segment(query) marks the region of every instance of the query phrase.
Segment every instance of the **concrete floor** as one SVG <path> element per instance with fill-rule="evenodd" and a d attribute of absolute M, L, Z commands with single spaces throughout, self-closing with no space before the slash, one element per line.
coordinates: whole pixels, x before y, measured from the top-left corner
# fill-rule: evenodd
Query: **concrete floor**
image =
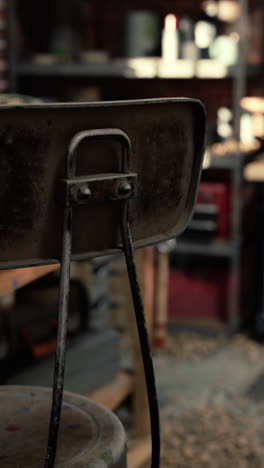
<path fill-rule="evenodd" d="M 170 409 L 177 413 L 181 413 L 192 408 L 198 408 L 210 405 L 216 405 L 233 406 L 236 401 L 246 398 L 249 404 L 259 404 L 264 398 L 264 367 L 264 346 L 244 338 L 226 340 L 213 351 L 203 356 L 195 355 L 195 346 L 192 355 L 183 359 L 179 359 L 165 353 L 155 356 L 155 365 L 160 407 Z M 175 338 L 176 345 L 177 347 L 177 338 Z M 198 339 L 203 340 L 203 336 Z"/>

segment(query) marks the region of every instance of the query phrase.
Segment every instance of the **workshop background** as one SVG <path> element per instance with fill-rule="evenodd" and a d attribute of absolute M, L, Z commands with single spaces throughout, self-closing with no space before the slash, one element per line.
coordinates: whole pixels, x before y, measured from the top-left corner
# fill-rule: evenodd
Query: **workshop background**
<path fill-rule="evenodd" d="M 227 466 L 264 467 L 264 350 L 264 107 L 264 6 L 262 0 L 114 0 L 107 2 L 100 0 L 0 0 L 0 103 L 39 102 L 78 102 L 184 96 L 199 99 L 206 105 L 208 120 L 204 164 L 193 217 L 186 231 L 176 239 L 137 251 L 136 258 L 141 282 L 150 337 L 155 359 L 162 424 L 162 467 L 223 467 Z M 89 396 L 115 412 L 124 424 L 129 438 L 128 468 L 147 467 L 150 454 L 148 410 L 143 372 L 124 260 L 119 256 L 72 263 L 65 389 Z M 59 279 L 58 265 L 0 272 L 0 350 L 1 384 L 52 386 L 52 370 L 56 343 Z"/>

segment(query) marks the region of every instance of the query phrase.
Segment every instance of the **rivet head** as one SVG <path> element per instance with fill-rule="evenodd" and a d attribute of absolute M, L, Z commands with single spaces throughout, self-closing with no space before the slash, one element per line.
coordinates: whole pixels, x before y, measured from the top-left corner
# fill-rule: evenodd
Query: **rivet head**
<path fill-rule="evenodd" d="M 129 196 L 132 190 L 132 188 L 130 184 L 126 181 L 122 181 L 119 185 L 118 190 L 118 194 L 123 197 L 128 196 Z"/>
<path fill-rule="evenodd" d="M 86 200 L 90 198 L 91 196 L 91 191 L 88 186 L 89 185 L 84 184 L 80 186 L 78 190 L 78 200 Z"/>

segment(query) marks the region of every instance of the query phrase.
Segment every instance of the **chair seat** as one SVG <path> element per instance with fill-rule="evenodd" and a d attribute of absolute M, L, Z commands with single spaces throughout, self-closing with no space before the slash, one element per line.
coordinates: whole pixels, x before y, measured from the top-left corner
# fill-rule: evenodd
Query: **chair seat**
<path fill-rule="evenodd" d="M 73 393 L 65 392 L 63 401 L 58 448 L 55 467 L 61 467 L 118 468 L 126 468 L 125 437 L 124 429 L 118 419 L 110 412 L 84 397 Z M 0 468 L 14 467 L 18 468 L 22 467 L 33 468 L 43 467 L 46 451 L 51 402 L 51 389 L 35 387 L 4 386 L 0 388 L 0 412 L 1 416 L 0 431 Z"/>

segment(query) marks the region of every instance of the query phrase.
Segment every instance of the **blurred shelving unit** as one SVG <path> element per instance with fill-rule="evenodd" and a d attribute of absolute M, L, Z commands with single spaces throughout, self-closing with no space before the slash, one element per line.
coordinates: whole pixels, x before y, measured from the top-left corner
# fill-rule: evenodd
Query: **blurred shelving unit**
<path fill-rule="evenodd" d="M 51 87 L 60 91 L 60 99 L 64 99 L 64 86 L 78 86 L 79 82 L 87 86 L 97 86 L 103 90 L 102 97 L 108 99 L 131 98 L 166 96 L 189 95 L 207 101 L 210 119 L 216 105 L 222 104 L 231 99 L 234 116 L 234 138 L 239 141 L 240 131 L 240 101 L 246 92 L 248 79 L 257 79 L 264 76 L 264 64 L 248 64 L 246 59 L 248 10 L 250 5 L 247 0 L 239 0 L 241 12 L 240 20 L 236 26 L 240 39 L 239 60 L 235 66 L 227 67 L 212 60 L 199 60 L 195 62 L 178 60 L 172 70 L 164 69 L 159 58 L 126 59 L 113 57 L 100 63 L 92 62 L 82 63 L 78 62 L 41 64 L 17 57 L 15 46 L 15 16 L 14 11 L 17 0 L 13 0 L 8 3 L 9 11 L 9 51 L 11 92 L 34 94 L 39 93 L 42 97 L 51 95 Z M 241 260 L 242 175 L 244 156 L 238 151 L 235 155 L 211 156 L 209 165 L 203 171 L 202 178 L 206 178 L 209 172 L 214 172 L 216 179 L 219 173 L 225 172 L 230 180 L 232 188 L 232 221 L 230 238 L 224 241 L 214 241 L 210 243 L 189 242 L 178 239 L 176 249 L 177 255 L 210 257 L 217 259 L 228 259 L 230 275 L 228 315 L 229 328 L 237 329 L 239 325 L 240 309 L 240 284 L 239 275 Z M 128 2 L 127 8 L 152 8 L 152 2 L 155 8 L 162 8 L 164 12 L 183 8 L 185 15 L 189 8 L 190 16 L 194 8 L 196 17 L 202 1 L 182 1 L 172 7 L 172 2 L 158 0 L 153 2 L 146 0 L 142 2 Z M 123 15 L 126 7 L 118 0 L 111 5 L 112 13 L 111 20 L 113 24 L 121 22 L 117 14 Z M 130 388 L 131 382 L 127 386 L 121 378 L 125 389 Z M 102 6 L 109 12 L 109 5 Z M 109 40 L 112 33 L 109 29 Z M 99 1 L 98 8 L 103 3 Z M 104 39 L 107 33 L 103 31 Z"/>
<path fill-rule="evenodd" d="M 241 260 L 241 247 L 242 237 L 241 228 L 242 206 L 242 200 L 241 196 L 242 190 L 242 177 L 244 156 L 240 153 L 223 156 L 211 156 L 209 164 L 205 167 L 203 172 L 212 171 L 217 174 L 218 171 L 224 171 L 229 173 L 231 184 L 231 208 L 232 212 L 230 218 L 231 222 L 230 233 L 230 238 L 222 241 L 211 241 L 205 243 L 197 242 L 196 243 L 178 240 L 175 250 L 175 253 L 179 255 L 191 255 L 215 258 L 224 258 L 228 260 L 229 264 L 228 301 L 227 307 L 228 311 L 228 327 L 234 331 L 239 328 L 240 308 L 240 287 L 239 272 Z"/>
<path fill-rule="evenodd" d="M 210 161 L 204 169 L 204 175 L 209 171 L 228 171 L 230 176 L 231 184 L 231 226 L 230 239 L 224 242 L 210 242 L 205 244 L 188 242 L 182 242 L 179 240 L 175 250 L 180 255 L 196 255 L 208 257 L 225 258 L 229 259 L 229 268 L 230 272 L 229 276 L 228 293 L 228 325 L 232 331 L 238 330 L 240 326 L 241 315 L 241 304 L 240 300 L 241 294 L 241 281 L 240 277 L 241 261 L 242 233 L 242 215 L 243 203 L 242 199 L 243 171 L 245 155 L 241 150 L 237 152 L 220 156 L 211 155 Z M 237 65 L 229 68 L 226 75 L 233 79 L 233 113 L 234 117 L 233 128 L 233 134 L 236 141 L 240 142 L 240 122 L 241 112 L 240 101 L 247 91 L 247 79 L 253 77 L 263 77 L 263 64 L 251 65 L 247 63 L 248 35 L 248 21 L 249 9 L 252 3 L 247 0 L 239 0 L 240 8 L 240 16 L 237 26 L 237 32 L 240 38 L 239 45 L 239 59 Z"/>
<path fill-rule="evenodd" d="M 240 119 L 241 115 L 240 100 L 246 93 L 249 80 L 257 80 L 264 76 L 264 64 L 252 61 L 248 63 L 249 56 L 247 52 L 248 40 L 249 14 L 255 3 L 250 0 L 237 0 L 240 6 L 240 17 L 234 25 L 239 41 L 239 51 L 237 64 L 230 67 L 211 59 L 205 59 L 194 62 L 187 60 L 177 60 L 172 67 L 165 67 L 160 58 L 145 57 L 128 59 L 117 57 L 116 52 L 122 50 L 117 40 L 126 11 L 130 9 L 153 9 L 164 13 L 181 11 L 185 14 L 197 19 L 201 11 L 202 2 L 180 1 L 178 5 L 172 7 L 171 2 L 146 1 L 139 3 L 128 2 L 124 5 L 120 0 L 115 0 L 110 13 L 108 6 L 99 1 L 96 7 L 98 11 L 103 7 L 105 14 L 105 19 L 100 18 L 101 29 L 98 34 L 102 36 L 101 47 L 106 48 L 108 43 L 111 50 L 109 57 L 97 62 L 91 60 L 84 63 L 76 61 L 65 63 L 51 62 L 49 56 L 47 64 L 41 64 L 37 61 L 17 58 L 14 44 L 10 35 L 10 70 L 12 87 L 11 91 L 25 93 L 34 93 L 38 90 L 41 95 L 51 96 L 51 87 L 62 93 L 58 98 L 63 99 L 63 86 L 98 86 L 102 91 L 103 99 L 135 98 L 156 96 L 187 95 L 200 98 L 207 104 L 209 120 L 212 118 L 213 109 L 217 105 L 230 100 L 234 115 L 233 128 L 233 136 L 238 142 L 240 137 Z M 235 155 L 211 156 L 210 165 L 203 172 L 202 178 L 206 179 L 208 172 L 226 171 L 231 181 L 232 191 L 232 222 L 230 239 L 223 242 L 215 242 L 205 245 L 198 243 L 189 243 L 179 240 L 175 251 L 182 255 L 201 255 L 219 258 L 227 258 L 230 262 L 230 298 L 228 307 L 229 326 L 235 330 L 239 325 L 240 308 L 239 301 L 240 293 L 239 274 L 241 259 L 241 228 L 242 206 L 241 194 L 242 188 L 243 156 L 239 151 Z M 9 3 L 10 25 L 15 28 L 15 5 L 21 0 L 14 0 Z M 107 35 L 105 28 L 108 22 L 115 31 L 109 28 Z M 66 11 L 72 3 L 68 0 L 65 4 Z M 62 3 L 58 0 L 55 3 L 62 9 Z M 113 33 L 113 47 L 109 41 Z"/>

